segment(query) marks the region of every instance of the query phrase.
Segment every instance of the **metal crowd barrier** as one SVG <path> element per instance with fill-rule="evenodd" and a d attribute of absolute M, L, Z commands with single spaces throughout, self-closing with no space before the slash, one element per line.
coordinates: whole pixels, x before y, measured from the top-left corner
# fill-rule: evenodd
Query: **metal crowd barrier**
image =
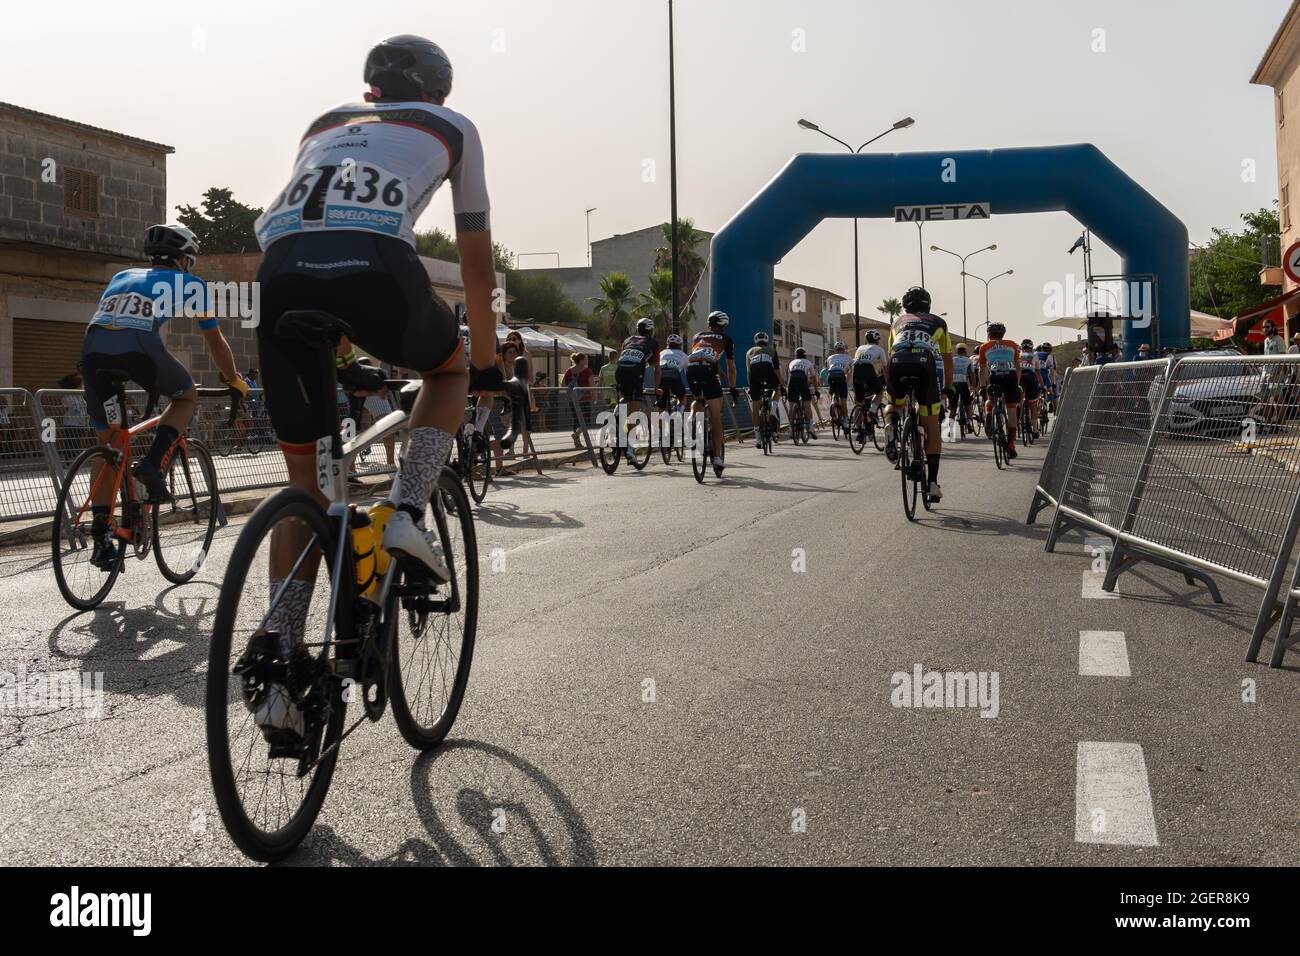
<path fill-rule="evenodd" d="M 53 514 L 57 500 L 58 486 L 55 463 L 60 448 L 50 448 L 52 442 L 42 441 L 43 436 L 57 442 L 61 435 L 58 429 L 64 415 L 61 408 L 57 420 L 47 422 L 34 396 L 25 389 L 0 388 L 0 521 L 48 516 Z"/>
<path fill-rule="evenodd" d="M 1036 492 L 1031 521 L 1044 496 L 1059 488 L 1046 550 L 1052 551 L 1060 535 L 1073 526 L 1102 534 L 1114 541 L 1103 588 L 1112 591 L 1120 575 L 1142 561 L 1173 570 L 1190 582 L 1203 581 L 1216 601 L 1223 602 L 1213 576 L 1222 576 L 1264 589 L 1246 660 L 1256 661 L 1268 630 L 1279 624 L 1270 664 L 1280 666 L 1286 649 L 1300 640 L 1291 633 L 1300 599 L 1300 566 L 1293 555 L 1300 524 L 1300 356 L 1200 356 L 1190 355 L 1161 361 L 1109 364 L 1095 371 L 1091 388 L 1079 389 L 1077 374 L 1057 425 L 1059 444 L 1073 440 L 1063 477 L 1059 459 L 1045 461 Z"/>
<path fill-rule="evenodd" d="M 1101 367 L 1091 366 L 1067 369 L 1062 383 L 1055 422 L 1026 523 L 1033 524 L 1041 511 L 1048 507 L 1055 508 L 1058 503 L 1073 449 L 1092 390 Z"/>

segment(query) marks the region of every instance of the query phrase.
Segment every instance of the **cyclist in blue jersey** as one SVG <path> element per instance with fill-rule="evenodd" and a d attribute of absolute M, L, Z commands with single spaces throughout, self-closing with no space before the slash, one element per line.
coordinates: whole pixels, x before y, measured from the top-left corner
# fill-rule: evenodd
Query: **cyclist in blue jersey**
<path fill-rule="evenodd" d="M 175 316 L 196 317 L 206 345 L 224 381 L 246 397 L 249 388 L 237 371 L 234 357 L 212 311 L 206 283 L 190 272 L 201 249 L 191 230 L 179 225 L 158 223 L 145 231 L 144 252 L 150 259 L 151 267 L 122 270 L 110 280 L 91 318 L 83 341 L 82 360 L 86 406 L 99 443 L 107 444 L 110 425 L 125 425 L 125 409 L 118 409 L 112 422 L 103 402 L 111 396 L 110 373 L 121 372 L 148 391 L 170 399 L 146 456 L 133 466 L 133 475 L 145 486 L 152 501 L 165 501 L 168 495 L 162 472 L 164 455 L 190 423 L 197 405 L 196 385 L 188 370 L 166 349 L 159 330 Z M 92 503 L 94 550 L 92 560 L 97 566 L 112 567 L 116 546 L 107 530 L 111 488 L 106 486 Z"/>

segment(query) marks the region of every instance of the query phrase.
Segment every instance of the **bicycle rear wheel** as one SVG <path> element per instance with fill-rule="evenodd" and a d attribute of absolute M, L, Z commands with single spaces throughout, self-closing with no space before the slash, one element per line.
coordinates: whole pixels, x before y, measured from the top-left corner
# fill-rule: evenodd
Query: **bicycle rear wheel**
<path fill-rule="evenodd" d="M 649 428 L 637 424 L 630 432 L 627 439 L 628 447 L 632 455 L 631 463 L 636 471 L 642 471 L 647 465 L 652 453 L 652 442 Z"/>
<path fill-rule="evenodd" d="M 399 574 L 385 610 L 389 658 L 388 689 L 394 719 L 404 739 L 414 748 L 425 751 L 441 742 L 453 725 L 463 701 L 469 679 L 476 634 L 479 593 L 478 558 L 475 529 L 469 503 L 455 473 L 444 468 L 426 511 L 426 527 L 437 530 L 443 561 L 453 573 L 453 581 L 439 587 Z"/>
<path fill-rule="evenodd" d="M 599 446 L 599 458 L 601 466 L 607 475 L 613 475 L 618 468 L 622 454 L 622 446 L 619 435 L 618 417 L 614 416 L 600 431 L 598 436 Z"/>
<path fill-rule="evenodd" d="M 69 467 L 59 492 L 52 526 L 52 562 L 58 587 L 65 600 L 77 610 L 91 610 L 103 602 L 122 570 L 129 542 L 114 536 L 117 553 L 111 563 L 102 568 L 90 564 L 93 550 L 91 497 L 92 489 L 110 487 L 116 476 L 120 452 L 105 446 L 95 446 L 81 453 Z M 110 501 L 110 529 L 130 528 L 132 523 L 127 516 L 128 506 L 126 483 L 133 479 L 126 475 L 119 490 L 119 503 L 115 508 Z"/>
<path fill-rule="evenodd" d="M 908 521 L 915 521 L 916 504 L 919 484 L 912 476 L 917 463 L 913 460 L 915 421 L 909 410 L 902 425 L 898 447 L 899 466 L 904 508 Z"/>
<path fill-rule="evenodd" d="M 697 482 L 703 484 L 711 455 L 712 441 L 710 413 L 707 406 L 700 412 L 694 413 L 691 418 L 694 439 L 691 454 L 692 471 Z"/>
<path fill-rule="evenodd" d="M 300 489 L 283 489 L 258 506 L 240 533 L 229 560 L 217 604 L 209 656 L 205 706 L 208 761 L 216 801 L 226 830 L 243 853 L 262 861 L 278 860 L 292 851 L 308 833 L 323 805 L 335 767 L 349 693 L 330 669 L 323 640 L 337 550 L 336 529 L 316 500 Z M 295 756 L 273 755 L 253 718 L 258 706 L 283 707 L 290 699 L 302 710 L 307 751 Z M 350 548 L 344 548 L 341 584 L 332 639 L 352 639 L 353 574 Z M 297 589 L 271 578 L 269 560 L 273 547 L 289 559 Z M 288 636 L 293 652 L 260 639 L 276 617 L 298 632 Z M 274 689 L 278 679 L 289 689 L 287 695 Z"/>
<path fill-rule="evenodd" d="M 865 448 L 867 439 L 867 421 L 866 412 L 863 406 L 856 403 L 850 415 L 848 430 L 848 438 L 850 447 L 854 454 L 860 456 Z"/>
<path fill-rule="evenodd" d="M 151 509 L 155 559 L 161 573 L 168 581 L 178 584 L 190 581 L 206 561 L 215 532 L 220 508 L 219 490 L 214 465 L 207 449 L 197 439 L 174 445 L 164 478 L 173 500 L 169 503 L 155 503 Z"/>
<path fill-rule="evenodd" d="M 1006 456 L 1007 443 L 1006 434 L 1006 424 L 1005 413 L 999 408 L 995 408 L 990 424 L 991 428 L 989 433 L 994 449 L 995 466 L 1001 471 L 1007 463 Z"/>
<path fill-rule="evenodd" d="M 664 464 L 668 466 L 671 462 L 675 442 L 675 424 L 673 416 L 666 414 L 658 420 L 660 424 L 658 437 L 661 457 Z"/>

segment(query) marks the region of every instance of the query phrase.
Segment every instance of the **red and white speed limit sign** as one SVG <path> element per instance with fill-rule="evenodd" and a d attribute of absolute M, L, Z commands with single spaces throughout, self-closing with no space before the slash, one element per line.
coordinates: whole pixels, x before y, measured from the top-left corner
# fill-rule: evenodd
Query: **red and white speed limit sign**
<path fill-rule="evenodd" d="M 1300 284 L 1300 240 L 1290 246 L 1283 257 L 1283 268 L 1286 275 L 1294 282 Z"/>

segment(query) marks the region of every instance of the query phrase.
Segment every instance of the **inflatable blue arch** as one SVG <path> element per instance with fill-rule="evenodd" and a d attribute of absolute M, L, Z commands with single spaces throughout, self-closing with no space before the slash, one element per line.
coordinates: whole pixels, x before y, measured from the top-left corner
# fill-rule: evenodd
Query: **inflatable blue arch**
<path fill-rule="evenodd" d="M 773 266 L 824 218 L 894 218 L 895 207 L 986 203 L 993 216 L 1048 211 L 1067 211 L 1121 256 L 1124 275 L 1154 275 L 1157 280 L 1159 345 L 1185 348 L 1190 342 L 1188 233 L 1183 223 L 1092 145 L 1077 145 L 971 151 L 856 155 L 798 154 L 716 234 L 711 243 L 711 309 L 721 309 L 731 316 L 731 332 L 741 350 L 748 347 L 755 332 L 773 330 Z M 1152 340 L 1148 323 L 1123 321 L 1126 353 L 1131 357 L 1141 343 Z M 916 236 L 900 232 L 899 241 L 915 242 Z"/>

